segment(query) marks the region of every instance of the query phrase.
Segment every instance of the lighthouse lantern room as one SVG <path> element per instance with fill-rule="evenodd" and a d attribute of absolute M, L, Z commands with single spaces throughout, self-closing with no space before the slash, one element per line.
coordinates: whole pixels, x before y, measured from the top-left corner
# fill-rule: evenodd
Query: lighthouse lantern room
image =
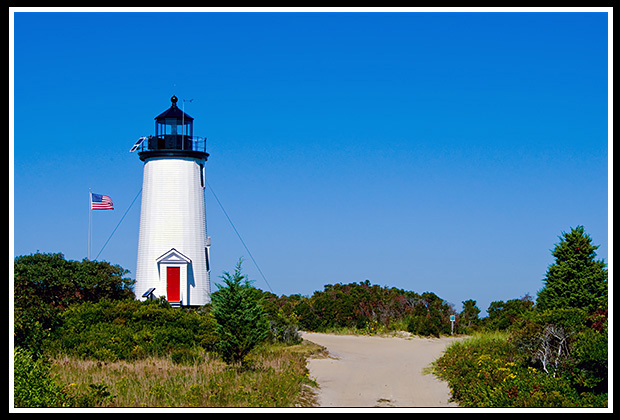
<path fill-rule="evenodd" d="M 206 151 L 206 140 L 193 135 L 193 118 L 177 107 L 177 98 L 173 95 L 171 107 L 155 118 L 155 135 L 141 138 L 132 150 L 139 150 L 138 154 L 144 164 L 142 198 L 137 261 L 135 293 L 137 298 L 165 297 L 173 306 L 200 306 L 210 302 L 210 284 L 209 261 L 210 238 L 207 237 L 204 195 L 205 179 L 205 163 L 209 155 Z"/>

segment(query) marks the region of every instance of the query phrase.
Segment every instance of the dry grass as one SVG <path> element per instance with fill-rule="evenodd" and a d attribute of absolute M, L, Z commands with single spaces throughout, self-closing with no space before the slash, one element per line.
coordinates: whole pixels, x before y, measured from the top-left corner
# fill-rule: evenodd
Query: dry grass
<path fill-rule="evenodd" d="M 168 358 L 149 358 L 132 362 L 120 361 L 107 363 L 63 357 L 55 358 L 52 370 L 59 382 L 67 384 L 68 392 L 83 393 L 92 388 L 91 384 L 104 388 L 114 397 L 106 399 L 104 405 L 110 407 L 278 407 L 311 406 L 315 403 L 313 390 L 316 385 L 308 377 L 305 357 L 322 352 L 320 346 L 306 342 L 295 346 L 269 345 L 254 350 L 248 358 L 248 367 L 228 367 L 221 359 L 208 355 L 200 362 L 190 365 L 177 365 Z"/>

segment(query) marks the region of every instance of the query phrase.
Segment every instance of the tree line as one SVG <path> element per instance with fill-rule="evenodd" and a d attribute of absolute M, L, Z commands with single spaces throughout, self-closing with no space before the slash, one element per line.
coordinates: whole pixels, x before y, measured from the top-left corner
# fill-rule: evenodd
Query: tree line
<path fill-rule="evenodd" d="M 579 226 L 562 235 L 552 252 L 556 262 L 548 267 L 543 286 L 535 299 L 528 295 L 507 301 L 493 301 L 487 310 L 488 316 L 480 319 L 480 311 L 474 299 L 463 301 L 463 311 L 457 312 L 453 305 L 431 292 L 421 293 L 373 284 L 368 280 L 346 284 L 328 284 L 311 296 L 295 294 L 279 296 L 253 287 L 242 272 L 241 259 L 232 274 L 225 272 L 221 277 L 223 282 L 212 296 L 213 302 L 197 309 L 173 309 L 164 299 L 142 302 L 135 300 L 132 287 L 134 282 L 123 267 L 104 262 L 66 260 L 62 254 L 35 254 L 16 257 L 14 263 L 14 341 L 20 355 L 27 354 L 35 358 L 55 352 L 102 360 L 133 359 L 154 355 L 168 355 L 179 360 L 197 358 L 204 351 L 216 352 L 228 363 L 242 363 L 251 348 L 266 340 L 288 343 L 300 343 L 299 330 L 316 331 L 346 330 L 366 334 L 403 330 L 422 336 L 438 336 L 452 333 L 450 315 L 456 315 L 455 334 L 470 334 L 477 331 L 512 331 L 514 342 L 551 375 L 559 375 L 570 369 L 567 355 L 580 355 L 583 381 L 599 388 L 604 386 L 603 376 L 607 368 L 607 271 L 605 262 L 596 260 L 596 249 L 583 227 Z"/>
<path fill-rule="evenodd" d="M 544 282 L 544 286 L 539 292 L 536 301 L 529 295 L 506 301 L 492 301 L 487 310 L 488 316 L 480 319 L 480 309 L 473 298 L 462 302 L 463 308 L 460 313 L 449 303 L 432 292 L 418 293 L 393 287 L 380 286 L 367 280 L 361 282 L 328 284 L 311 296 L 297 294 L 280 296 L 252 287 L 238 264 L 233 275 L 224 272 L 222 292 L 214 294 L 214 302 L 236 286 L 237 294 L 248 293 L 253 300 L 260 303 L 261 310 L 269 315 L 271 335 L 279 335 L 282 340 L 296 340 L 296 330 L 321 331 L 349 329 L 370 333 L 391 330 L 404 330 L 420 336 L 438 336 L 452 333 L 450 316 L 455 315 L 455 334 L 469 334 L 477 330 L 505 330 L 523 320 L 527 314 L 564 307 L 581 309 L 588 314 L 607 313 L 607 270 L 604 262 L 595 260 L 597 246 L 591 245 L 591 239 L 579 225 L 569 233 L 565 233 L 553 252 L 556 262 L 549 266 Z M 133 299 L 133 280 L 127 277 L 128 271 L 119 266 L 104 262 L 65 260 L 62 254 L 37 254 L 15 258 L 14 295 L 15 343 L 38 351 L 44 337 L 49 336 L 62 325 L 64 311 L 73 305 L 103 300 L 118 301 Z M 208 305 L 201 312 L 210 313 L 212 305 Z"/>

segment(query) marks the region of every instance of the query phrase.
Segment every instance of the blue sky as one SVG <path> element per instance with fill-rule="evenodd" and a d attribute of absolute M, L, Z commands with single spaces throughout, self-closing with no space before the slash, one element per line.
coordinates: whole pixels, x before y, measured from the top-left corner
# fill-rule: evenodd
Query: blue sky
<path fill-rule="evenodd" d="M 184 110 L 194 118 L 194 134 L 208 138 L 207 178 L 276 294 L 310 294 L 327 284 L 365 281 L 419 292 L 432 291 L 461 310 L 461 301 L 473 298 L 484 312 L 491 301 L 518 298 L 527 293 L 535 297 L 553 257 L 549 254 L 562 232 L 581 224 L 599 246 L 598 257 L 608 259 L 608 15 L 602 12 L 564 13 L 285 13 L 34 13 L 17 11 L 14 15 L 14 99 L 13 174 L 14 256 L 39 252 L 61 252 L 69 259 L 82 260 L 87 254 L 88 190 L 113 197 L 116 210 L 93 212 L 93 259 L 141 189 L 143 163 L 129 149 L 139 136 L 154 134 L 154 117 L 169 107 L 172 94 L 188 101 Z M 259 288 L 269 290 L 210 192 L 206 191 L 208 235 L 212 237 L 212 282 L 244 256 L 244 270 Z M 140 208 L 139 198 L 99 257 L 135 272 Z"/>

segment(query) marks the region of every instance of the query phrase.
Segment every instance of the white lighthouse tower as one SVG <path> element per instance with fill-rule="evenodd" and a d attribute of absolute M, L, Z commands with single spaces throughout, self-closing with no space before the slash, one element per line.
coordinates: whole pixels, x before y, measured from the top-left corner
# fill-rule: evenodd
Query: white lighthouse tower
<path fill-rule="evenodd" d="M 132 150 L 139 150 L 139 157 L 144 163 L 142 198 L 135 289 L 136 298 L 143 299 L 163 296 L 174 306 L 200 306 L 210 302 L 209 254 L 210 240 L 207 236 L 204 194 L 205 178 L 205 163 L 209 155 L 206 151 L 206 140 L 193 136 L 193 118 L 177 107 L 177 98 L 173 95 L 171 107 L 155 118 L 155 135 L 140 140 Z"/>

